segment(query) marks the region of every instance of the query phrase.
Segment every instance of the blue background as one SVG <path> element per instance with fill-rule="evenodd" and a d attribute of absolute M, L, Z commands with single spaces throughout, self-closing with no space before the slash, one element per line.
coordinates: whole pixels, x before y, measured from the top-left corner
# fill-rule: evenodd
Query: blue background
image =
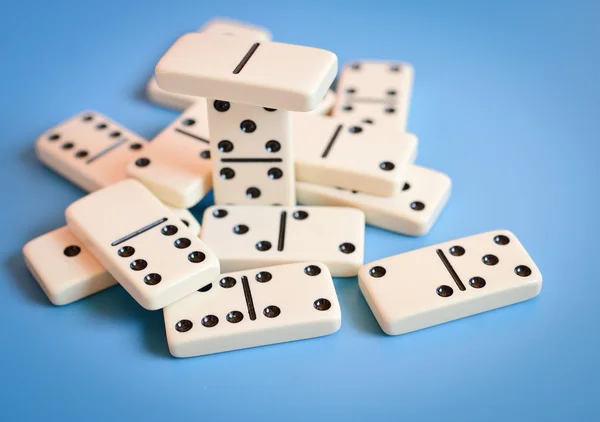
<path fill-rule="evenodd" d="M 599 148 L 600 96 L 599 2 L 567 1 L 420 1 L 410 2 L 306 1 L 293 3 L 250 1 L 78 1 L 32 1 L 4 2 L 0 16 L 0 168 L 2 239 L 0 243 L 0 421 L 27 420 L 230 420 L 421 420 L 599 419 L 599 288 L 597 265 Z M 418 163 L 450 174 L 455 187 L 447 208 L 429 235 L 414 239 L 371 227 L 367 228 L 365 262 L 447 240 L 497 228 L 512 229 L 520 238 L 545 276 L 542 295 L 528 302 L 402 336 L 384 336 L 359 291 L 356 278 L 335 280 L 344 316 L 340 332 L 324 338 L 181 360 L 168 354 L 161 312 L 144 311 L 119 286 L 65 307 L 53 307 L 25 268 L 20 249 L 27 241 L 64 224 L 63 210 L 84 193 L 36 161 L 33 143 L 42 132 L 83 109 L 96 109 L 149 139 L 178 115 L 147 102 L 143 90 L 158 58 L 181 33 L 194 30 L 214 16 L 227 16 L 267 26 L 278 41 L 316 46 L 335 51 L 342 63 L 359 57 L 410 61 L 417 69 L 409 128 L 421 138 Z M 199 218 L 210 197 L 192 210 Z"/>

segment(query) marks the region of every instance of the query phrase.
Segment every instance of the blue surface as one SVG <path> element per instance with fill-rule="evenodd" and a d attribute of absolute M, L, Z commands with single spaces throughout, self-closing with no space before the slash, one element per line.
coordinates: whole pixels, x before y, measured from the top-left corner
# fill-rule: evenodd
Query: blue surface
<path fill-rule="evenodd" d="M 0 283 L 0 420 L 248 421 L 405 420 L 507 420 L 598 420 L 599 336 L 598 276 L 595 247 L 598 236 L 598 176 L 600 97 L 599 2 L 567 1 L 524 2 L 436 1 L 403 2 L 305 1 L 300 3 L 153 1 L 5 2 L 0 13 L 0 117 L 2 124 L 0 183 L 3 200 Z M 418 163 L 450 174 L 455 188 L 447 208 L 429 235 L 412 239 L 371 227 L 367 228 L 366 261 L 492 229 L 508 228 L 518 235 L 545 276 L 542 295 L 528 302 L 402 336 L 384 336 L 360 293 L 355 278 L 335 280 L 343 312 L 343 326 L 337 334 L 318 339 L 182 360 L 169 357 L 161 312 L 145 312 L 119 286 L 65 307 L 53 307 L 25 268 L 20 248 L 29 240 L 64 224 L 63 209 L 84 193 L 38 163 L 32 145 L 41 132 L 83 109 L 96 109 L 149 139 L 177 115 L 145 101 L 143 90 L 156 61 L 180 33 L 192 31 L 214 16 L 228 16 L 267 26 L 279 41 L 323 47 L 338 53 L 340 63 L 357 58 L 399 59 L 413 63 L 417 72 L 409 128 L 421 138 Z M 192 210 L 199 218 L 209 199 Z"/>

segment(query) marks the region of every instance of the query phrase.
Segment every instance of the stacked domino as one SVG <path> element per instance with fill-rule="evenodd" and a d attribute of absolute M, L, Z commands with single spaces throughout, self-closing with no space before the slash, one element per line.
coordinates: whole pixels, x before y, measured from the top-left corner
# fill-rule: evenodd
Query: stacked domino
<path fill-rule="evenodd" d="M 383 330 L 390 335 L 406 333 L 532 298 L 541 292 L 542 276 L 514 233 L 500 230 L 436 245 L 363 265 L 365 223 L 412 236 L 427 234 L 446 205 L 452 185 L 447 175 L 415 165 L 418 138 L 406 131 L 413 75 L 412 66 L 400 62 L 358 61 L 344 65 L 337 86 L 337 97 L 329 88 L 337 72 L 337 57 L 327 50 L 273 42 L 267 29 L 235 21 L 215 18 L 195 33 L 185 34 L 165 53 L 148 85 L 148 95 L 155 103 L 185 111 L 150 143 L 95 111 L 85 111 L 43 134 L 35 144 L 39 160 L 91 194 L 66 208 L 66 226 L 31 241 L 23 249 L 26 265 L 54 305 L 65 305 L 119 283 L 146 310 L 163 309 L 169 349 L 174 356 L 187 357 L 327 335 L 341 328 L 341 311 L 331 277 L 358 277 L 359 287 Z M 202 228 L 187 209 L 200 201 L 213 188 L 215 205 L 205 211 Z"/>

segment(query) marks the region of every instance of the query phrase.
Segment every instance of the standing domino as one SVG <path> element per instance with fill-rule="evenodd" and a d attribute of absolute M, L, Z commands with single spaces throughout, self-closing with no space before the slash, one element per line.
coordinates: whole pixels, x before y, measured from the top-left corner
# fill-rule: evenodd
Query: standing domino
<path fill-rule="evenodd" d="M 308 205 L 345 206 L 361 209 L 365 214 L 366 223 L 371 225 L 407 235 L 420 236 L 427 234 L 436 221 L 447 202 L 451 192 L 452 183 L 450 178 L 445 174 L 419 166 L 411 165 L 406 173 L 405 183 L 401 192 L 391 197 L 384 197 L 371 195 L 352 190 L 348 190 L 302 182 L 296 182 L 297 197 L 300 203 Z"/>
<path fill-rule="evenodd" d="M 384 332 L 391 335 L 403 334 L 530 299 L 538 295 L 542 287 L 542 275 L 516 236 L 508 231 L 500 230 L 476 235 L 405 253 L 364 265 L 359 271 L 359 286 L 367 302 Z"/>
<path fill-rule="evenodd" d="M 333 115 L 342 119 L 347 122 L 357 124 L 362 123 L 373 124 L 390 128 L 401 131 L 406 131 L 414 72 L 412 66 L 406 63 L 374 61 L 359 61 L 343 66 L 337 87 L 337 102 L 334 108 Z"/>
<path fill-rule="evenodd" d="M 33 239 L 24 246 L 23 251 L 26 265 L 51 302 L 56 305 L 64 305 L 76 301 L 112 286 L 116 284 L 116 281 L 77 238 L 72 234 L 68 227 L 65 226 Z M 197 235 L 200 230 L 200 225 L 188 210 L 172 209 L 174 214 Z"/>
<path fill-rule="evenodd" d="M 200 99 L 150 142 L 146 148 L 145 152 L 127 165 L 127 174 L 141 181 L 161 200 L 171 205 L 182 208 L 189 208 L 198 203 L 208 192 L 212 185 L 212 166 L 210 158 L 208 124 L 206 114 L 206 103 L 205 99 Z"/>
<path fill-rule="evenodd" d="M 295 182 L 289 111 L 308 111 L 316 108 L 333 80 L 337 70 L 337 57 L 331 52 L 314 48 L 270 42 L 254 42 L 237 37 L 192 32 L 181 37 L 162 58 L 155 69 L 159 86 L 168 91 L 208 97 L 208 115 L 211 139 L 211 153 L 214 167 L 213 180 L 215 204 L 274 204 L 295 205 Z"/>
<path fill-rule="evenodd" d="M 326 266 L 317 262 L 305 262 L 224 274 L 196 292 L 163 309 L 168 343 L 171 354 L 177 357 L 189 357 L 323 336 L 336 332 L 341 327 L 341 312 L 331 276 Z"/>
<path fill-rule="evenodd" d="M 258 267 L 314 260 L 320 260 L 328 266 L 333 276 L 346 277 L 356 275 L 363 262 L 364 250 L 364 215 L 362 211 L 350 208 L 332 207 L 286 207 L 256 206 L 214 206 L 205 210 L 200 238 L 216 253 L 224 272 L 235 271 Z"/>
<path fill-rule="evenodd" d="M 67 120 L 43 134 L 36 142 L 36 154 L 43 163 L 86 191 L 92 191 L 105 187 L 126 178 L 125 170 L 127 163 L 140 154 L 147 144 L 143 138 L 94 111 L 86 111 Z"/>
<path fill-rule="evenodd" d="M 293 134 L 295 153 L 296 180 L 334 187 L 339 187 L 381 196 L 392 196 L 398 194 L 404 184 L 408 167 L 414 162 L 417 154 L 417 138 L 413 134 L 403 133 L 380 126 L 346 124 L 335 117 L 327 117 L 296 114 L 293 118 Z"/>
<path fill-rule="evenodd" d="M 89 195 L 71 204 L 66 211 L 67 224 L 74 234 L 129 293 L 140 305 L 151 310 L 159 309 L 179 299 L 206 284 L 219 274 L 219 263 L 215 255 L 178 218 L 138 181 L 128 179 Z"/>
<path fill-rule="evenodd" d="M 271 38 L 271 33 L 265 28 L 229 19 L 221 18 L 210 19 L 203 27 L 197 30 L 201 32 L 235 36 L 256 41 L 269 41 Z M 153 75 L 147 86 L 147 95 L 152 102 L 171 108 L 183 110 L 193 105 L 200 97 L 190 95 L 173 93 L 164 90 L 159 87 Z"/>

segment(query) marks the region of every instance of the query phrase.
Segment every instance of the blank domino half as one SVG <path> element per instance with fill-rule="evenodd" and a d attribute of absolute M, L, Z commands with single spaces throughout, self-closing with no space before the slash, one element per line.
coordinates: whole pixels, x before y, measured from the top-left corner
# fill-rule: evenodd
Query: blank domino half
<path fill-rule="evenodd" d="M 497 230 L 435 245 L 369 263 L 360 268 L 359 275 L 359 287 L 383 331 L 391 335 L 403 334 L 530 299 L 538 295 L 542 287 L 542 275 L 516 236 L 509 231 Z"/>
<path fill-rule="evenodd" d="M 115 279 L 90 253 L 80 240 L 74 236 L 67 226 L 60 228 L 33 239 L 24 246 L 23 253 L 26 265 L 51 302 L 56 305 L 64 305 L 76 301 L 112 286 L 117 283 Z M 200 227 L 198 222 L 188 210 L 182 209 L 170 209 L 194 234 L 199 235 Z"/>
<path fill-rule="evenodd" d="M 318 260 L 328 266 L 333 276 L 340 277 L 354 276 L 363 262 L 364 252 L 364 213 L 356 209 L 340 207 L 284 207 L 262 206 L 214 206 L 208 208 L 204 214 L 200 238 L 216 253 L 224 272 L 295 262 Z"/>
<path fill-rule="evenodd" d="M 94 111 L 85 111 L 63 122 L 45 133 L 36 141 L 35 148 L 38 158 L 46 165 L 76 185 L 89 192 L 102 188 L 121 180 L 126 177 L 125 169 L 128 162 L 141 154 L 147 144 L 143 138 L 112 121 L 106 117 Z"/>
<path fill-rule="evenodd" d="M 126 171 L 129 176 L 137 179 L 143 183 L 162 201 L 176 207 L 183 208 L 189 208 L 195 205 L 210 191 L 212 184 L 212 165 L 210 157 L 209 134 L 205 99 L 200 99 L 193 106 L 189 108 L 170 125 L 156 136 L 146 147 L 144 153 L 128 164 Z"/>
<path fill-rule="evenodd" d="M 357 124 L 366 122 L 379 126 L 383 126 L 402 131 L 406 130 L 414 71 L 411 65 L 407 63 L 376 61 L 356 61 L 345 65 L 340 73 L 339 81 L 337 85 L 337 101 L 333 111 L 333 115 L 349 123 Z"/>
<path fill-rule="evenodd" d="M 451 179 L 446 175 L 437 171 L 411 164 L 406 172 L 405 183 L 401 192 L 391 197 L 374 196 L 356 191 L 303 182 L 296 182 L 297 200 L 304 205 L 345 206 L 361 209 L 365 214 L 366 223 L 381 228 L 407 235 L 420 236 L 427 234 L 440 215 L 450 197 L 452 185 Z"/>
<path fill-rule="evenodd" d="M 341 327 L 341 312 L 331 275 L 324 264 L 317 262 L 303 262 L 224 274 L 196 292 L 166 307 L 163 311 L 170 354 L 179 357 L 189 357 L 317 337 L 334 333 Z"/>
<path fill-rule="evenodd" d="M 159 309 L 198 289 L 216 277 L 220 273 L 219 263 L 214 253 L 177 217 L 137 180 L 127 179 L 91 194 L 71 204 L 65 212 L 68 227 L 139 304 L 150 310 Z"/>
<path fill-rule="evenodd" d="M 197 32 L 213 33 L 240 37 L 257 41 L 267 41 L 271 39 L 271 34 L 266 28 L 234 20 L 222 18 L 216 18 L 210 20 L 202 27 Z M 183 94 L 179 94 L 166 91 L 159 87 L 153 75 L 147 86 L 147 95 L 152 102 L 174 109 L 183 110 L 193 105 L 200 97 Z"/>
<path fill-rule="evenodd" d="M 296 114 L 293 119 L 293 134 L 296 171 L 296 180 L 324 185 L 349 189 L 380 196 L 392 196 L 398 194 L 404 184 L 408 167 L 416 159 L 418 142 L 415 135 L 375 125 L 363 124 L 347 124 L 334 117 L 303 115 Z"/>

